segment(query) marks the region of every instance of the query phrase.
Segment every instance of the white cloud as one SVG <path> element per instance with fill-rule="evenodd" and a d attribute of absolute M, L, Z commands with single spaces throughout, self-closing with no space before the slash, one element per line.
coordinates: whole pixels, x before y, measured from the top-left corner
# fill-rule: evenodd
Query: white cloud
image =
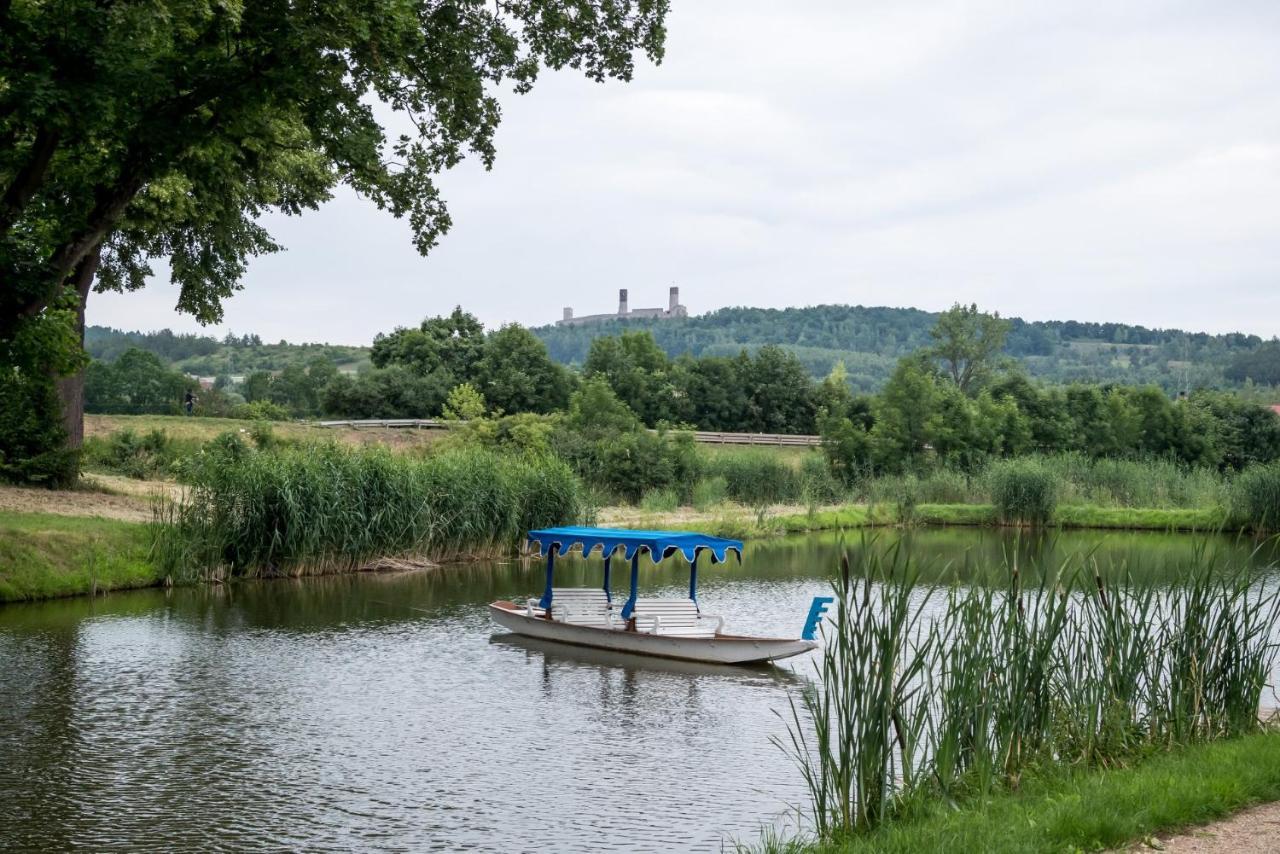
<path fill-rule="evenodd" d="M 1161 326 L 1280 335 L 1280 115 L 1273 96 L 1280 87 L 1280 3 L 1195 0 L 1014 4 L 1003 2 L 746 2 L 682 0 L 671 13 L 667 61 L 659 68 L 641 67 L 633 83 L 597 85 L 568 73 L 545 75 L 531 96 L 506 98 L 494 171 L 467 164 L 441 179 L 457 225 L 429 259 L 416 256 L 406 228 L 345 191 L 322 210 L 297 219 L 271 217 L 267 225 L 291 251 L 253 262 L 242 293 L 227 304 L 227 327 L 279 338 L 364 342 L 382 330 L 463 304 L 488 323 L 552 321 L 567 304 L 583 313 L 611 308 L 617 287 L 629 287 L 635 304 L 661 304 L 672 281 L 695 312 L 728 304 L 781 305 L 850 302 L 941 308 L 958 299 L 1030 318 L 1112 319 Z M 159 282 L 139 295 L 93 297 L 88 320 L 133 328 L 194 326 L 172 312 L 173 292 Z"/>

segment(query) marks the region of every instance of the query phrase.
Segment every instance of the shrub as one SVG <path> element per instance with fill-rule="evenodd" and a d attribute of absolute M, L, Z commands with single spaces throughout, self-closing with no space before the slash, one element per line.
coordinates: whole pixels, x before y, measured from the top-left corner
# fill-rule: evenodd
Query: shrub
<path fill-rule="evenodd" d="M 725 502 L 727 494 L 727 482 L 723 476 L 716 476 L 699 480 L 693 489 L 691 502 L 694 508 L 700 511 L 705 511 Z"/>
<path fill-rule="evenodd" d="M 678 509 L 680 503 L 678 494 L 673 488 L 651 490 L 642 497 L 640 503 L 641 508 L 648 512 L 672 512 Z"/>
<path fill-rule="evenodd" d="M 233 418 L 244 420 L 261 421 L 282 421 L 289 420 L 290 416 L 289 411 L 282 405 L 266 400 L 256 400 L 251 402 L 234 406 L 231 411 Z"/>
<path fill-rule="evenodd" d="M 168 475 L 181 455 L 181 451 L 164 431 L 155 429 L 140 435 L 133 430 L 126 428 L 104 438 L 92 437 L 85 442 L 84 449 L 85 464 L 89 467 L 137 479 L 149 479 Z"/>
<path fill-rule="evenodd" d="M 1247 469 L 1235 479 L 1232 500 L 1233 515 L 1241 522 L 1258 531 L 1280 531 L 1280 462 L 1263 466 L 1257 465 Z"/>
<path fill-rule="evenodd" d="M 34 376 L 0 365 L 0 479 L 54 488 L 71 487 L 78 480 L 81 458 L 79 450 L 65 446 L 67 435 L 62 426 L 60 404 L 51 379 L 44 375 Z"/>
<path fill-rule="evenodd" d="M 708 459 L 706 467 L 708 475 L 722 477 L 726 481 L 728 498 L 749 506 L 794 502 L 801 499 L 800 477 L 794 468 L 776 454 L 769 451 L 734 451 L 718 453 Z"/>
<path fill-rule="evenodd" d="M 484 417 L 486 410 L 485 399 L 477 389 L 469 383 L 463 383 L 454 387 L 449 393 L 444 404 L 442 412 L 443 418 L 448 420 L 468 421 Z"/>
<path fill-rule="evenodd" d="M 808 503 L 815 504 L 827 504 L 836 502 L 842 497 L 844 490 L 841 481 L 836 478 L 826 458 L 822 455 L 814 453 L 805 455 L 801 462 L 799 474 L 800 497 Z"/>
<path fill-rule="evenodd" d="M 1037 525 L 1047 524 L 1051 519 L 1057 504 L 1057 483 L 1053 472 L 1037 458 L 998 461 L 991 466 L 988 475 L 992 499 L 1001 520 L 1006 523 Z"/>

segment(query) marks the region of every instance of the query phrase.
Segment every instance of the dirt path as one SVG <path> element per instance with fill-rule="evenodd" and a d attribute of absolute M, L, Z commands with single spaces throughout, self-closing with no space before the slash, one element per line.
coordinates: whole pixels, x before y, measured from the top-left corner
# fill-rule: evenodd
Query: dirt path
<path fill-rule="evenodd" d="M 1280 803 L 1267 803 L 1241 812 L 1229 818 L 1171 837 L 1161 838 L 1154 844 L 1143 844 L 1133 847 L 1133 851 L 1161 850 L 1178 854 L 1275 854 L 1280 851 Z"/>

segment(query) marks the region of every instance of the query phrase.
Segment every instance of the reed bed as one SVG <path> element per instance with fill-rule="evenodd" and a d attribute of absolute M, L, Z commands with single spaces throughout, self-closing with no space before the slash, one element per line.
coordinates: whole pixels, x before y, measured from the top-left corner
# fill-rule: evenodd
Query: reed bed
<path fill-rule="evenodd" d="M 819 838 L 836 841 L 869 830 L 918 805 L 940 798 L 950 801 L 1018 786 L 1024 772 L 1052 767 L 1115 767 L 1160 750 L 1258 731 L 1260 699 L 1276 661 L 1277 594 L 1201 552 L 1180 586 L 1157 588 L 1128 581 L 1108 586 L 1098 566 L 1063 567 L 1026 586 L 1016 565 L 1006 567 L 1007 587 L 942 588 L 919 583 L 920 573 L 896 546 L 884 549 L 863 546 L 851 571 L 847 555 L 835 585 L 836 605 L 815 680 L 790 707 L 787 738 L 775 741 L 796 761 L 809 792 L 808 816 Z"/>
<path fill-rule="evenodd" d="M 261 452 L 230 440 L 209 448 L 190 474 L 190 487 L 182 501 L 158 504 L 155 548 L 160 563 L 174 578 L 251 576 L 314 573 L 356 569 L 376 559 L 438 560 L 467 555 L 511 553 L 529 528 L 575 521 L 582 513 L 581 486 L 566 465 L 555 458 L 502 455 L 478 449 L 461 449 L 416 459 L 378 448 L 354 449 L 332 445 Z"/>
<path fill-rule="evenodd" d="M 1244 471 L 1234 483 L 1233 513 L 1240 522 L 1258 531 L 1269 532 L 1280 531 L 1280 462 L 1262 466 L 1255 466 Z"/>

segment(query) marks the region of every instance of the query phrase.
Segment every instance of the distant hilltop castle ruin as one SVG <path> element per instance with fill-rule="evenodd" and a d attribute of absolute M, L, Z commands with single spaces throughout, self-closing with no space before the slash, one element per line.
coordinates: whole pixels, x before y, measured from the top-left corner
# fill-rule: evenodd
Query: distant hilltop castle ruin
<path fill-rule="evenodd" d="M 667 319 L 687 317 L 687 308 L 679 303 L 679 287 L 670 287 L 669 292 L 669 304 L 667 308 L 629 308 L 628 299 L 628 290 L 624 288 L 619 290 L 619 304 L 617 312 L 613 314 L 598 314 L 575 317 L 572 307 L 564 307 L 563 312 L 563 319 L 557 322 L 557 326 L 569 326 L 596 323 L 614 319 L 645 318 Z"/>

